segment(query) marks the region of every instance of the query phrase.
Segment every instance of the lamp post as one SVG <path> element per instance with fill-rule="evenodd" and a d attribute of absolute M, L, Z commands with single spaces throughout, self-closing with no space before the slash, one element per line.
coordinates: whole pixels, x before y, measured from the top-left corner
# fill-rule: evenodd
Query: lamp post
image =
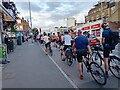
<path fill-rule="evenodd" d="M 32 22 L 31 13 L 31 9 L 30 0 L 29 1 L 29 9 L 30 21 L 30 26 L 32 32 Z"/>

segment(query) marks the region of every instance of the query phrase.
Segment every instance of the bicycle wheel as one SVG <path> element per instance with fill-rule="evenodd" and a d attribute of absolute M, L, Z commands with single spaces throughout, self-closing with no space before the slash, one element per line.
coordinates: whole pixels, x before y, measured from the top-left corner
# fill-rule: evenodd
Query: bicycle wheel
<path fill-rule="evenodd" d="M 62 52 L 61 55 L 61 60 L 63 61 L 64 58 Z"/>
<path fill-rule="evenodd" d="M 52 57 L 53 53 L 53 52 L 51 48 L 49 48 L 50 54 Z"/>
<path fill-rule="evenodd" d="M 116 78 L 120 79 L 120 58 L 115 56 L 110 56 L 109 64 L 109 68 L 111 72 Z"/>
<path fill-rule="evenodd" d="M 70 56 L 68 59 L 67 57 L 67 62 L 68 66 L 71 66 L 73 62 L 73 60 Z"/>
<path fill-rule="evenodd" d="M 101 85 L 105 85 L 107 81 L 104 71 L 101 67 L 102 66 L 98 66 L 100 65 L 94 62 L 91 62 L 90 65 L 90 72 L 93 78 L 97 83 Z M 97 66 L 97 67 L 96 68 L 96 66 Z"/>
<path fill-rule="evenodd" d="M 97 52 L 94 52 L 92 53 L 93 57 L 92 61 L 97 63 L 98 65 L 102 66 L 102 61 L 99 56 Z"/>

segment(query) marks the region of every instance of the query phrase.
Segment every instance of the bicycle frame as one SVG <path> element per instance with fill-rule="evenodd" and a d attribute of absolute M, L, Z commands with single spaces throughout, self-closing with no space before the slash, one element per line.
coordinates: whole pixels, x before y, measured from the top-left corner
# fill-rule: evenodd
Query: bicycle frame
<path fill-rule="evenodd" d="M 101 60 L 103 60 L 103 58 L 100 53 L 98 49 L 97 52 L 97 53 Z M 96 58 L 95 57 L 95 59 L 96 59 Z"/>
<path fill-rule="evenodd" d="M 86 61 L 85 61 L 85 56 L 84 59 L 82 60 L 82 63 L 84 63 L 85 66 L 87 70 L 87 72 L 90 72 L 94 80 L 99 84 L 101 85 L 105 85 L 107 80 L 106 80 L 105 74 L 102 68 L 99 65 L 91 60 L 90 60 L 90 58 L 89 58 L 89 54 L 88 54 L 88 57 L 86 57 Z M 104 77 L 104 82 L 101 83 L 101 82 L 99 82 L 99 80 L 97 80 L 95 77 L 96 75 L 97 77 Z M 99 70 L 93 70 L 92 67 L 94 65 L 96 68 L 99 68 L 102 71 L 102 74 L 100 73 Z M 83 71 L 83 64 L 82 64 L 82 71 Z M 90 61 L 91 61 L 91 62 Z"/>

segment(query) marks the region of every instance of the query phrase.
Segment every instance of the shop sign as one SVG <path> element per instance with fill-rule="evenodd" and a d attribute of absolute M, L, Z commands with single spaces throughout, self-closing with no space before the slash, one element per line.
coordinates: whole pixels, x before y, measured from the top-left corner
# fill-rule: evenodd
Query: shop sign
<path fill-rule="evenodd" d="M 91 26 L 91 29 L 100 28 L 101 25 L 99 24 L 95 24 Z"/>
<path fill-rule="evenodd" d="M 83 30 L 90 30 L 90 26 L 85 26 L 87 27 L 80 28 Z"/>
<path fill-rule="evenodd" d="M 11 17 L 7 15 L 4 16 L 5 20 L 6 21 L 11 21 Z"/>

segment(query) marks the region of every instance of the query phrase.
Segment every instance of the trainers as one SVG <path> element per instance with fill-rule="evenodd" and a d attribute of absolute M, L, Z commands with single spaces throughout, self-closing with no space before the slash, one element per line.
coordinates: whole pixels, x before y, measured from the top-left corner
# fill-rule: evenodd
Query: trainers
<path fill-rule="evenodd" d="M 83 80 L 83 75 L 80 75 L 80 80 Z"/>

